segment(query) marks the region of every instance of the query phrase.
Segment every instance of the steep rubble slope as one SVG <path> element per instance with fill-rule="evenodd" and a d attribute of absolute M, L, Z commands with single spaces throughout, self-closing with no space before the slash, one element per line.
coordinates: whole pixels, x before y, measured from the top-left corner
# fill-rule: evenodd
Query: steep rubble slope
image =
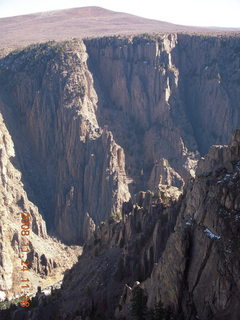
<path fill-rule="evenodd" d="M 123 219 L 117 221 L 112 218 L 100 225 L 95 232 L 92 237 L 85 246 L 83 253 L 78 262 L 72 269 L 67 272 L 61 290 L 48 297 L 44 297 L 38 304 L 37 309 L 33 306 L 25 315 L 34 319 L 51 319 L 53 313 L 57 319 L 77 319 L 77 316 L 82 315 L 84 319 L 113 319 L 113 314 L 126 281 L 132 284 L 134 280 L 140 279 L 144 280 L 150 275 L 154 265 L 158 260 L 164 250 L 169 235 L 173 230 L 176 220 L 176 211 L 179 206 L 174 204 L 180 195 L 179 189 L 172 187 L 170 188 L 165 186 L 159 191 L 159 195 L 155 195 L 149 191 L 139 193 L 136 197 L 136 205 L 129 202 L 124 205 Z"/>

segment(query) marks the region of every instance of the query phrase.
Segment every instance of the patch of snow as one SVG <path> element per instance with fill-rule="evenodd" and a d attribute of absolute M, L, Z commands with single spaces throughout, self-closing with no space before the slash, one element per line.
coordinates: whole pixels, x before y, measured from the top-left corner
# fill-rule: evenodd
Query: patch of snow
<path fill-rule="evenodd" d="M 169 78 L 168 76 L 167 81 L 167 86 L 165 90 L 165 101 L 168 103 L 171 93 L 170 85 Z"/>
<path fill-rule="evenodd" d="M 209 238 L 214 239 L 220 239 L 221 237 L 219 235 L 215 234 L 212 232 L 207 228 L 204 230 L 204 234 L 205 232 Z"/>
<path fill-rule="evenodd" d="M 0 301 L 4 301 L 6 298 L 6 293 L 4 291 L 0 291 Z"/>
<path fill-rule="evenodd" d="M 193 218 L 191 216 L 189 217 L 188 218 L 185 222 L 185 225 L 187 225 L 191 226 L 193 223 Z"/>
<path fill-rule="evenodd" d="M 51 289 L 44 289 L 42 292 L 47 296 L 51 294 Z"/>
<path fill-rule="evenodd" d="M 233 179 L 231 178 L 236 178 L 237 174 L 236 172 L 233 176 L 233 174 L 225 174 L 221 180 L 220 178 L 217 182 L 217 184 L 219 184 L 225 182 L 229 182 L 229 180 Z"/>
<path fill-rule="evenodd" d="M 231 254 L 233 252 L 229 249 L 225 249 L 225 253 Z"/>

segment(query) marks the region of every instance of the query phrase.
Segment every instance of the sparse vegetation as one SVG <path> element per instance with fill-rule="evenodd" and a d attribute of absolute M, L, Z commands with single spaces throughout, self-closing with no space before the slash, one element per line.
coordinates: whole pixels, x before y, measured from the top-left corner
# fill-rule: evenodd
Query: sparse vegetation
<path fill-rule="evenodd" d="M 122 220 L 122 212 L 120 211 L 116 211 L 118 212 L 112 212 L 109 218 L 108 217 L 108 222 L 109 224 Z"/>
<path fill-rule="evenodd" d="M 164 307 L 161 301 L 155 305 L 156 306 L 152 309 L 148 309 L 147 306 L 147 298 L 144 293 L 144 291 L 141 287 L 137 286 L 133 288 L 132 295 L 133 295 L 132 299 L 131 312 L 134 320 L 177 320 L 177 318 L 173 311 L 171 307 L 169 306 L 165 308 Z"/>
<path fill-rule="evenodd" d="M 0 303 L 0 310 L 11 309 L 9 310 L 14 310 L 20 302 L 20 299 L 17 298 L 9 301 L 8 300 L 1 302 Z"/>
<path fill-rule="evenodd" d="M 138 286 L 135 286 L 133 289 L 132 294 L 132 298 L 131 303 L 132 301 L 131 309 L 131 313 L 132 315 L 134 320 L 144 320 L 147 313 L 147 305 L 146 307 L 147 298 L 144 294 L 144 293 L 143 289 Z"/>

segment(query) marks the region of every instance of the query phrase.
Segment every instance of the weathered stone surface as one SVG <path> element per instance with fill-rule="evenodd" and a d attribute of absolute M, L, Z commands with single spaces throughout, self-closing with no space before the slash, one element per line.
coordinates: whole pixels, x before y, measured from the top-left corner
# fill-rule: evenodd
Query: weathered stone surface
<path fill-rule="evenodd" d="M 96 228 L 96 226 L 94 222 L 87 212 L 84 219 L 83 230 L 83 236 L 84 242 L 87 242 L 91 240 L 93 236 L 94 232 Z"/>
<path fill-rule="evenodd" d="M 139 187 L 154 189 L 159 183 L 179 186 L 183 185 L 183 180 L 191 176 L 194 170 L 198 156 L 198 150 L 191 123 L 185 110 L 182 94 L 179 85 L 180 77 L 178 67 L 173 59 L 173 55 L 178 45 L 178 38 L 176 34 L 159 36 L 155 38 L 133 37 L 122 39 L 116 37 L 87 40 L 85 42 L 89 56 L 89 65 L 99 92 L 100 123 L 105 123 L 113 133 L 116 139 L 124 149 L 126 154 L 126 168 L 128 175 L 136 182 L 132 187 L 134 192 L 139 191 Z M 118 124 L 120 118 L 122 124 Z"/>
<path fill-rule="evenodd" d="M 112 218 L 98 226 L 93 237 L 89 242 L 85 244 L 83 254 L 76 265 L 66 273 L 58 301 L 53 309 L 59 319 L 75 319 L 76 315 L 80 315 L 85 319 L 91 319 L 97 316 L 112 320 L 114 312 L 119 317 L 130 312 L 131 290 L 129 285 L 133 286 L 136 280 L 144 281 L 150 275 L 154 265 L 158 260 L 165 248 L 167 240 L 174 227 L 176 219 L 176 204 L 174 199 L 171 203 L 172 207 L 163 203 L 160 198 L 150 192 L 141 193 L 135 197 L 138 199 L 138 204 L 134 204 L 131 212 L 125 215 L 122 221 L 116 221 Z M 34 312 L 35 319 L 39 319 L 41 313 L 48 319 L 47 313 L 40 308 L 36 308 Z M 50 296 L 47 302 L 53 305 L 53 301 Z M 64 304 L 60 303 L 64 300 Z"/>
<path fill-rule="evenodd" d="M 142 285 L 149 294 L 148 307 L 154 307 L 154 304 L 161 300 L 165 306 L 172 306 L 178 314 L 183 312 L 185 319 L 194 319 L 195 315 L 202 319 L 238 319 L 239 308 L 235 298 L 239 296 L 239 254 L 238 250 L 239 234 L 239 201 L 240 161 L 238 131 L 233 138 L 231 145 L 220 148 L 220 146 L 213 146 L 205 159 L 201 161 L 197 179 L 186 190 L 174 233 L 170 236 L 165 250 L 158 263 L 153 270 L 151 278 Z M 233 170 L 229 174 L 226 166 L 230 162 Z"/>
<path fill-rule="evenodd" d="M 198 314 L 201 318 L 234 317 L 238 310 L 235 297 L 238 293 L 238 255 L 235 247 L 238 242 L 239 180 L 239 132 L 236 133 L 231 146 L 223 146 L 239 123 L 239 38 L 223 37 L 211 37 L 168 34 L 160 36 L 112 37 L 37 45 L 11 54 L 0 60 L 0 109 L 2 115 L 0 164 L 2 185 L 1 206 L 4 212 L 1 229 L 3 286 L 10 288 L 14 277 L 12 257 L 18 252 L 19 235 L 15 228 L 16 221 L 14 214 L 23 208 L 32 212 L 34 237 L 32 241 L 33 253 L 30 257 L 36 277 L 48 276 L 56 262 L 54 256 L 59 244 L 47 237 L 43 216 L 49 229 L 68 244 L 80 243 L 87 239 L 84 255 L 65 279 L 63 295 L 66 302 L 66 312 L 73 318 L 76 311 L 88 316 L 107 310 L 107 317 L 113 315 L 126 282 L 131 287 L 136 279 L 148 295 L 148 306 L 152 308 L 159 298 L 166 306 L 171 304 L 175 311 L 192 319 Z M 180 192 L 165 185 L 183 186 L 186 182 L 185 193 L 175 205 Z M 210 146 L 216 143 L 204 160 L 200 160 L 194 181 L 195 168 L 198 159 L 205 154 Z M 48 254 L 43 250 L 42 239 L 47 243 L 56 248 Z M 134 201 L 130 201 L 129 184 L 131 192 L 143 190 Z M 113 217 L 119 218 L 124 201 L 123 220 L 115 223 Z M 6 220 L 12 226 L 6 234 L 4 228 Z M 77 293 L 80 303 L 76 305 L 74 298 Z M 208 302 L 202 296 L 206 289 Z M 86 297 L 89 288 L 92 299 Z M 94 224 L 98 225 L 93 236 Z"/>
<path fill-rule="evenodd" d="M 163 186 L 159 196 L 149 192 L 136 194 L 136 201 L 130 213 L 125 210 L 124 220 L 120 221 L 109 220 L 98 227 L 92 240 L 85 245 L 84 252 L 73 269 L 66 274 L 60 299 L 57 308 L 60 308 L 59 319 L 74 319 L 77 314 L 84 319 L 102 315 L 108 319 L 132 319 L 131 310 L 134 282 L 141 281 L 138 285 L 147 299 L 147 307 L 150 312 L 161 302 L 166 310 L 169 306 L 177 317 L 190 320 L 198 319 L 225 320 L 230 319 L 237 320 L 239 316 L 239 306 L 238 299 L 240 291 L 239 272 L 239 231 L 240 226 L 239 207 L 240 170 L 239 141 L 237 132 L 234 136 L 232 143 L 224 148 L 228 160 L 232 165 L 232 173 L 227 172 L 225 157 L 212 157 L 215 153 L 219 154 L 219 146 L 212 147 L 209 155 L 204 159 L 208 174 L 204 171 L 185 186 L 184 194 L 177 200 L 170 201 L 171 195 L 175 195 L 176 190 L 168 191 Z M 163 199 L 163 189 L 167 196 Z"/>
<path fill-rule="evenodd" d="M 22 250 L 21 245 L 21 213 L 24 209 L 31 214 L 31 232 L 29 238 L 31 252 L 28 255 L 27 259 L 32 263 L 28 275 L 30 286 L 29 292 L 34 293 L 39 285 L 43 287 L 50 283 L 53 283 L 61 279 L 66 268 L 70 268 L 77 259 L 77 256 L 81 253 L 80 249 L 69 248 L 55 240 L 51 238 L 47 235 L 45 223 L 36 206 L 28 198 L 25 186 L 22 179 L 22 173 L 18 170 L 19 164 L 18 159 L 16 156 L 15 147 L 5 123 L 1 114 L 0 117 L 0 213 L 1 217 L 0 222 L 0 246 L 1 250 L 0 255 L 0 291 L 4 292 L 4 296 L 10 299 L 20 294 L 21 290 L 21 279 L 23 276 L 20 271 Z"/>
<path fill-rule="evenodd" d="M 12 121 L 11 133 L 18 148 L 17 152 L 21 162 L 21 170 L 37 205 L 41 207 L 51 230 L 55 232 L 64 240 L 70 243 L 80 243 L 83 239 L 83 230 L 84 216 L 87 211 L 97 224 L 109 216 L 120 211 L 122 202 L 129 200 L 128 184 L 125 172 L 125 159 L 123 149 L 115 143 L 112 133 L 105 128 L 99 128 L 97 117 L 97 97 L 93 84 L 93 80 L 86 63 L 87 55 L 83 41 L 75 41 L 68 43 L 39 45 L 9 56 L 2 61 L 1 66 L 7 72 L 7 76 L 1 78 L 4 83 L 2 90 L 3 110 L 5 117 L 10 108 L 12 112 L 8 121 Z"/>
<path fill-rule="evenodd" d="M 226 143 L 233 129 L 239 125 L 238 106 L 237 74 L 235 72 L 238 61 L 237 49 L 239 39 L 229 37 L 213 37 L 167 34 L 162 36 L 106 37 L 98 39 L 78 40 L 57 44 L 51 43 L 34 46 L 1 59 L 1 74 L 3 115 L 9 125 L 10 133 L 14 140 L 21 165 L 21 171 L 32 199 L 43 211 L 49 227 L 56 231 L 61 238 L 69 243 L 78 243 L 83 241 L 83 224 L 86 211 L 96 224 L 104 220 L 109 216 L 120 212 L 122 203 L 129 199 L 128 184 L 132 193 L 149 189 L 155 191 L 159 184 L 170 184 L 181 187 L 187 179 L 193 176 L 197 160 L 208 150 L 209 146 L 215 143 Z M 26 142 L 25 148 L 20 140 Z"/>

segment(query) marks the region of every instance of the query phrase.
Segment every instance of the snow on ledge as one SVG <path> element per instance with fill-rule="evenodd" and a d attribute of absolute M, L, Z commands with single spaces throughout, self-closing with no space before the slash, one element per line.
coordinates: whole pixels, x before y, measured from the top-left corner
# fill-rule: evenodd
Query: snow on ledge
<path fill-rule="evenodd" d="M 221 237 L 219 235 L 215 234 L 212 232 L 207 228 L 204 230 L 204 234 L 205 232 L 209 238 L 214 239 L 220 239 Z"/>

